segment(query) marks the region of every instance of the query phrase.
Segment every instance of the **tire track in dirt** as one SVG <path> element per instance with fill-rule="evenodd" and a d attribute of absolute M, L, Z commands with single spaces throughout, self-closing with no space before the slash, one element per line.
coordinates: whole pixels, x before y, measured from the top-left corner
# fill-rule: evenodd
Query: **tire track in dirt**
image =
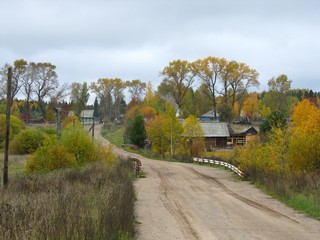
<path fill-rule="evenodd" d="M 282 217 L 287 219 L 295 223 L 299 224 L 299 222 L 287 216 L 268 207 L 264 205 L 244 197 L 234 192 L 229 189 L 222 183 L 217 179 L 215 178 L 201 173 L 192 168 L 184 166 L 184 168 L 185 168 L 191 172 L 201 177 L 205 180 L 213 183 L 229 195 L 234 197 L 246 204 L 260 210 L 262 210 L 274 216 L 278 217 Z"/>
<path fill-rule="evenodd" d="M 170 187 L 169 183 L 165 180 L 164 176 L 161 174 L 159 170 L 152 168 L 154 167 L 149 167 L 155 172 L 156 172 L 159 177 L 161 181 L 159 186 L 160 198 L 162 202 L 165 207 L 174 217 L 178 223 L 184 236 L 188 239 L 192 239 L 196 240 L 201 238 L 200 237 L 197 232 L 193 227 L 192 223 L 188 220 L 188 215 L 191 219 L 194 217 L 190 212 L 186 212 L 187 208 L 182 206 L 183 205 L 182 201 L 179 200 L 177 195 L 176 195 L 174 190 Z"/>

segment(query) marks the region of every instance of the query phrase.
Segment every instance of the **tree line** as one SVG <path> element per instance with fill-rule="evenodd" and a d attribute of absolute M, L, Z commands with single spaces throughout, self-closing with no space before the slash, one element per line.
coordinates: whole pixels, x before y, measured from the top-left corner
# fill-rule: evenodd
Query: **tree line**
<path fill-rule="evenodd" d="M 210 56 L 203 59 L 199 59 L 192 62 L 180 59 L 172 61 L 162 69 L 161 74 L 163 79 L 155 91 L 151 93 L 147 83 L 137 80 L 126 81 L 119 78 L 99 78 L 96 82 L 88 83 L 81 83 L 75 82 L 70 85 L 59 83 L 55 65 L 46 62 L 34 63 L 22 59 L 14 61 L 13 66 L 12 100 L 20 93 L 26 98 L 18 105 L 24 119 L 34 118 L 32 109 L 37 108 L 41 116 L 46 119 L 52 115 L 52 111 L 58 106 L 62 106 L 66 112 L 73 110 L 77 116 L 87 107 L 88 100 L 91 92 L 96 95 L 94 105 L 89 107 L 95 110 L 95 117 L 112 121 L 122 119 L 130 103 L 125 103 L 125 90 L 129 93 L 132 101 L 144 102 L 148 98 L 147 94 L 153 94 L 158 98 L 158 103 L 152 106 L 158 112 L 164 109 L 164 103 L 169 102 L 175 107 L 180 117 L 185 118 L 191 115 L 198 116 L 212 110 L 213 116 L 223 121 L 237 120 L 244 116 L 253 119 L 263 118 L 273 111 L 281 111 L 288 117 L 292 114 L 294 107 L 300 101 L 304 99 L 310 99 L 317 105 L 320 93 L 307 89 L 291 89 L 291 80 L 284 74 L 271 78 L 268 82 L 268 90 L 261 93 L 250 91 L 259 86 L 259 73 L 244 63 Z M 0 98 L 4 100 L 6 92 L 6 75 L 9 64 L 5 64 L 0 71 L 1 78 L 0 85 Z M 70 95 L 68 103 L 64 100 Z"/>

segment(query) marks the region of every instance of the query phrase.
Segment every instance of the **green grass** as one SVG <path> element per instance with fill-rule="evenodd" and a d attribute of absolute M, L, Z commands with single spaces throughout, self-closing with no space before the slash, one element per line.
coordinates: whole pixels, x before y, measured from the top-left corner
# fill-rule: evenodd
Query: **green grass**
<path fill-rule="evenodd" d="M 320 220 L 320 190 L 314 191 L 310 191 L 304 190 L 306 191 L 298 193 L 292 191 L 284 193 L 275 191 L 274 189 L 268 188 L 263 184 L 259 182 L 255 182 L 254 185 L 267 194 L 273 197 L 282 202 L 289 207 L 299 212 L 304 213 L 313 218 Z"/>
<path fill-rule="evenodd" d="M 106 139 L 107 139 L 113 144 L 118 147 L 122 147 L 123 142 L 124 143 L 123 139 L 124 141 L 123 137 L 125 129 L 124 127 L 120 127 L 122 128 L 118 128 L 115 130 L 108 130 L 104 128 L 103 127 L 102 134 Z"/>
<path fill-rule="evenodd" d="M 287 205 L 300 212 L 304 212 L 310 216 L 320 220 L 320 198 L 315 197 L 314 195 L 306 194 L 299 193 L 289 198 L 284 200 L 284 201 Z"/>

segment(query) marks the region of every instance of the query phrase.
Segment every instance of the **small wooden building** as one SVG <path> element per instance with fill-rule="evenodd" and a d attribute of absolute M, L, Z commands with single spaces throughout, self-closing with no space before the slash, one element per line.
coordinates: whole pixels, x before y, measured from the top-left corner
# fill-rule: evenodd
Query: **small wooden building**
<path fill-rule="evenodd" d="M 258 133 L 258 131 L 255 127 L 251 126 L 247 126 L 239 125 L 237 127 L 233 126 L 230 127 L 230 136 L 228 139 L 228 146 L 233 146 L 231 147 L 240 146 L 244 146 L 250 141 L 256 137 Z"/>
<path fill-rule="evenodd" d="M 214 110 L 212 110 L 200 116 L 200 121 L 218 121 L 218 122 L 220 121 L 220 117 L 218 113 L 217 113 L 215 118 L 214 114 Z"/>
<path fill-rule="evenodd" d="M 224 122 L 201 122 L 202 129 L 203 129 L 205 145 L 207 150 L 213 150 L 217 148 L 225 148 L 227 145 L 227 141 L 230 136 L 228 124 Z"/>
<path fill-rule="evenodd" d="M 80 114 L 80 122 L 83 124 L 92 124 L 94 120 L 94 110 L 82 110 Z"/>

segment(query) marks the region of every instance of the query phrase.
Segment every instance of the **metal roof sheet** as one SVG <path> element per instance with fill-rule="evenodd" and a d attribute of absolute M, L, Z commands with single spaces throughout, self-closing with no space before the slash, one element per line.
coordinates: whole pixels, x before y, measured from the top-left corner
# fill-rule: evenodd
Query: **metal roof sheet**
<path fill-rule="evenodd" d="M 224 122 L 201 122 L 202 130 L 203 128 L 204 137 L 229 137 L 230 135 L 228 127 L 228 124 Z"/>

